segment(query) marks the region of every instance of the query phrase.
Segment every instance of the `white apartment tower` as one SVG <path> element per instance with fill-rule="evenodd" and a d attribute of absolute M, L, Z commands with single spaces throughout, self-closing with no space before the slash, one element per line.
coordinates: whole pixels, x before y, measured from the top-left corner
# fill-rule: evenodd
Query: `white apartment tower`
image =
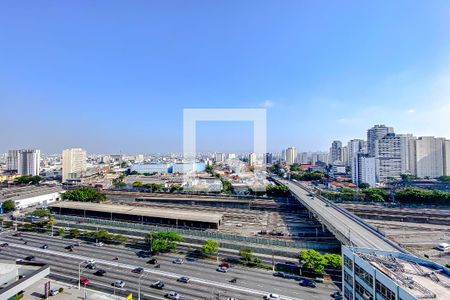
<path fill-rule="evenodd" d="M 444 153 L 444 175 L 446 176 L 450 176 L 450 140 L 445 140 L 444 145 L 443 151 Z"/>
<path fill-rule="evenodd" d="M 292 146 L 286 149 L 286 163 L 287 165 L 291 165 L 295 163 L 296 161 L 297 156 L 297 152 L 296 148 Z"/>
<path fill-rule="evenodd" d="M 26 149 L 28 150 L 18 150 L 17 154 L 17 171 L 19 175 L 35 176 L 39 175 L 40 171 L 40 150 L 35 149 L 31 150 Z"/>
<path fill-rule="evenodd" d="M 415 144 L 416 156 L 415 163 L 416 161 L 416 173 L 417 177 L 423 178 L 427 177 L 432 178 L 436 178 L 442 176 L 444 173 L 444 150 L 445 138 L 436 138 L 432 136 L 427 136 L 425 137 L 420 137 L 416 140 Z"/>
<path fill-rule="evenodd" d="M 374 127 L 370 128 L 367 132 L 367 153 L 368 153 L 370 157 L 375 157 L 376 154 L 375 145 L 376 140 L 383 138 L 386 134 L 391 133 L 395 132 L 394 131 L 393 127 L 388 127 L 384 125 L 375 125 Z"/>
<path fill-rule="evenodd" d="M 384 182 L 391 178 L 395 179 L 399 179 L 401 174 L 410 174 L 410 156 L 413 155 L 410 151 L 409 143 L 414 142 L 414 138 L 411 134 L 401 135 L 397 135 L 394 133 L 388 133 L 382 138 L 375 141 L 375 154 L 377 167 L 376 172 L 378 182 Z"/>
<path fill-rule="evenodd" d="M 86 151 L 80 148 L 72 148 L 63 150 L 62 155 L 62 182 L 65 182 L 70 179 L 79 179 L 87 169 L 87 156 Z"/>
<path fill-rule="evenodd" d="M 353 157 L 352 170 L 352 182 L 356 184 L 365 183 L 369 184 L 372 188 L 376 186 L 376 160 L 374 157 L 370 157 L 366 153 L 361 152 Z"/>

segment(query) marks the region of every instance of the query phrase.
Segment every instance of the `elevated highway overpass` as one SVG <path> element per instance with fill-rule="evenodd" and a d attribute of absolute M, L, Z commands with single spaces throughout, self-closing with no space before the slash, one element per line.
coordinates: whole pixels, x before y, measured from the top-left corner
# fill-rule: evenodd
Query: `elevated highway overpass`
<path fill-rule="evenodd" d="M 358 247 L 366 248 L 389 251 L 396 251 L 407 252 L 392 241 L 385 237 L 383 233 L 379 231 L 358 217 L 321 196 L 315 195 L 300 183 L 283 179 L 277 176 L 273 176 L 272 179 L 279 184 L 286 185 L 294 196 L 309 210 L 311 214 L 327 228 L 339 241 L 345 245 L 350 245 Z"/>

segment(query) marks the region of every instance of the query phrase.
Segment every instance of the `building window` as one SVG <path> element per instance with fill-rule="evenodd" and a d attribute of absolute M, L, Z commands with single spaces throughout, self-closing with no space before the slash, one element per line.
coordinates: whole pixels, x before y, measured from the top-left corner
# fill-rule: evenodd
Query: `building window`
<path fill-rule="evenodd" d="M 353 300 L 353 292 L 347 288 L 345 286 L 344 289 L 344 299 L 351 300 Z"/>
<path fill-rule="evenodd" d="M 378 293 L 381 298 L 381 299 L 390 300 L 395 300 L 396 298 L 395 293 L 383 284 L 377 280 L 376 279 L 376 283 L 375 287 L 376 289 L 376 293 Z"/>
<path fill-rule="evenodd" d="M 344 255 L 344 265 L 348 268 L 353 271 L 353 265 L 352 261 L 348 256 Z"/>
<path fill-rule="evenodd" d="M 368 291 L 361 285 L 357 282 L 355 280 L 355 294 L 362 298 L 366 300 L 373 300 L 374 298 L 372 294 Z"/>
<path fill-rule="evenodd" d="M 373 286 L 373 276 L 371 275 L 357 264 L 355 264 L 355 275 L 359 277 L 362 280 L 368 285 L 371 287 Z"/>
<path fill-rule="evenodd" d="M 344 281 L 352 287 L 353 287 L 353 278 L 350 274 L 345 271 L 344 272 Z"/>

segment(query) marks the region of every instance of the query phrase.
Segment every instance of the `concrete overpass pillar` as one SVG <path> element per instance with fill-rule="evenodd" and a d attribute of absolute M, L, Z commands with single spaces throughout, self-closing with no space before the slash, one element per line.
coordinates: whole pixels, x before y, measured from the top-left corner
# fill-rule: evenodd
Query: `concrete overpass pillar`
<path fill-rule="evenodd" d="M 322 231 L 325 232 L 325 228 L 324 224 L 321 224 L 322 228 Z"/>

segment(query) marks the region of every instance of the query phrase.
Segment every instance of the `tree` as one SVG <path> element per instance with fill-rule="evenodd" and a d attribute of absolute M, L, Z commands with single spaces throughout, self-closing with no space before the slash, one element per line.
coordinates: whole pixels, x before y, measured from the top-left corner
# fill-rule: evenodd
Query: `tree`
<path fill-rule="evenodd" d="M 222 191 L 222 192 L 227 193 L 231 193 L 232 191 L 232 187 L 231 183 L 227 180 L 223 178 L 220 178 L 221 181 L 223 186 Z"/>
<path fill-rule="evenodd" d="M 268 185 L 266 189 L 266 192 L 268 196 L 277 197 L 287 197 L 289 194 L 289 189 L 287 186 L 283 185 L 274 185 L 270 184 L 272 185 Z"/>
<path fill-rule="evenodd" d="M 240 249 L 239 252 L 240 260 L 244 262 L 246 264 L 251 263 L 253 260 L 253 250 L 250 248 L 242 248 L 244 249 Z"/>
<path fill-rule="evenodd" d="M 311 181 L 323 179 L 324 175 L 322 172 L 304 172 L 304 173 L 300 175 L 298 174 L 291 174 L 291 178 L 296 180 L 305 181 Z"/>
<path fill-rule="evenodd" d="M 161 252 L 171 251 L 176 249 L 177 242 L 180 242 L 184 239 L 180 235 L 175 232 L 165 231 L 161 231 L 157 232 L 151 232 L 147 233 L 145 237 L 145 241 L 147 245 L 152 251 Z"/>
<path fill-rule="evenodd" d="M 325 258 L 318 252 L 315 250 L 310 249 L 308 250 L 304 250 L 300 251 L 299 256 L 299 260 L 302 265 L 306 268 L 311 270 L 317 273 L 321 273 L 323 270 L 327 262 Z"/>
<path fill-rule="evenodd" d="M 127 242 L 128 238 L 120 234 L 117 234 L 113 236 L 113 240 L 118 243 L 123 244 L 125 244 Z"/>
<path fill-rule="evenodd" d="M 93 189 L 85 187 L 81 187 L 74 190 L 70 190 L 63 193 L 63 199 L 72 201 L 87 202 L 101 202 L 106 200 L 106 196 L 102 194 Z"/>
<path fill-rule="evenodd" d="M 420 204 L 433 205 L 450 205 L 450 192 L 446 192 L 437 190 L 426 190 L 420 189 L 408 188 L 397 191 L 395 195 L 395 199 L 399 202 L 404 203 Z"/>
<path fill-rule="evenodd" d="M 38 184 L 42 179 L 42 177 L 38 176 L 20 176 L 16 178 L 15 177 L 15 182 L 19 184 Z"/>
<path fill-rule="evenodd" d="M 57 233 L 59 236 L 64 236 L 65 232 L 64 228 L 58 228 Z"/>
<path fill-rule="evenodd" d="M 70 237 L 72 238 L 76 238 L 80 236 L 80 230 L 75 228 L 76 229 L 70 229 L 69 234 Z"/>
<path fill-rule="evenodd" d="M 205 168 L 205 171 L 210 174 L 213 175 L 214 169 L 212 165 L 211 164 L 207 164 Z"/>
<path fill-rule="evenodd" d="M 132 186 L 135 187 L 142 187 L 143 186 L 142 182 L 138 181 L 134 181 L 136 182 L 133 182 Z"/>
<path fill-rule="evenodd" d="M 39 217 L 46 217 L 51 215 L 50 210 L 46 209 L 38 209 L 34 210 L 31 214 L 31 215 Z"/>
<path fill-rule="evenodd" d="M 15 210 L 15 202 L 12 200 L 7 200 L 3 202 L 2 205 L 3 210 L 5 213 L 10 212 Z"/>
<path fill-rule="evenodd" d="M 440 176 L 438 179 L 439 181 L 444 182 L 450 182 L 450 176 Z"/>
<path fill-rule="evenodd" d="M 201 249 L 202 252 L 206 255 L 212 255 L 218 252 L 219 246 L 217 241 L 213 240 L 206 240 L 203 245 Z"/>
<path fill-rule="evenodd" d="M 370 188 L 370 185 L 368 183 L 362 182 L 357 186 L 361 189 L 365 189 Z"/>
<path fill-rule="evenodd" d="M 326 254 L 324 254 L 323 257 L 324 258 L 326 262 L 325 265 L 331 268 L 336 269 L 341 269 L 342 265 L 342 259 L 341 255 L 328 253 Z"/>
<path fill-rule="evenodd" d="M 290 166 L 290 171 L 303 171 L 303 168 L 299 165 L 295 164 Z"/>

